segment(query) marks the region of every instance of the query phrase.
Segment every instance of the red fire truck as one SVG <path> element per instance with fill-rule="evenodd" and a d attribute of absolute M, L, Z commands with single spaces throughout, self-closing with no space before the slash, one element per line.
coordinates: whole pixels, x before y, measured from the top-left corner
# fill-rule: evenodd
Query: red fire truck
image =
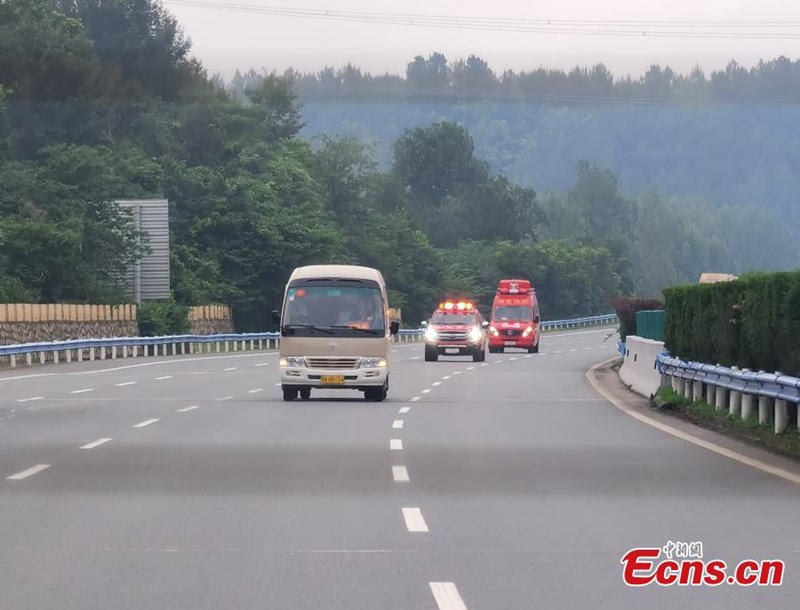
<path fill-rule="evenodd" d="M 502 279 L 499 284 L 492 306 L 489 330 L 489 353 L 503 352 L 507 348 L 520 348 L 525 349 L 530 353 L 535 353 L 539 351 L 540 331 L 539 327 L 540 319 L 538 300 L 529 280 L 515 279 Z"/>
<path fill-rule="evenodd" d="M 428 322 L 422 322 L 425 329 L 425 361 L 436 361 L 440 355 L 471 355 L 475 363 L 485 360 L 487 340 L 486 329 L 489 323 L 484 321 L 475 303 L 463 300 L 457 301 L 448 300 L 440 303 Z"/>

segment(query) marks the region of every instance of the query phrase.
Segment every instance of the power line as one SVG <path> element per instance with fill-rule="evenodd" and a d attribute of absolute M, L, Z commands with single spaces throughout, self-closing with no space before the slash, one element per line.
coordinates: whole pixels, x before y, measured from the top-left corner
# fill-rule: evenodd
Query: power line
<path fill-rule="evenodd" d="M 465 17 L 411 13 L 390 13 L 297 8 L 205 0 L 165 0 L 168 4 L 228 12 L 237 12 L 306 19 L 402 26 L 540 34 L 551 34 L 594 36 L 681 38 L 732 39 L 800 40 L 800 20 L 661 20 L 584 19 L 507 18 L 503 17 Z"/>

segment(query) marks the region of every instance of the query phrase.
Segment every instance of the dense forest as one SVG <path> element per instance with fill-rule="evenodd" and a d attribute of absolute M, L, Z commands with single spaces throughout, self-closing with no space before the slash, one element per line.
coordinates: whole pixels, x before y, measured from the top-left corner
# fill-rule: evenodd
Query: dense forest
<path fill-rule="evenodd" d="M 701 270 L 734 271 L 755 267 L 793 266 L 799 242 L 784 222 L 766 208 L 714 205 L 703 199 L 626 194 L 616 175 L 593 159 L 571 163 L 569 185 L 543 195 L 483 158 L 469 130 L 455 121 L 433 120 L 399 129 L 384 154 L 360 138 L 330 135 L 302 138 L 305 111 L 297 97 L 297 79 L 268 73 L 249 76 L 245 86 L 229 88 L 203 71 L 174 18 L 155 0 L 29 0 L 0 3 L 0 244 L 0 301 L 114 301 L 122 298 L 120 282 L 124 269 L 143 252 L 130 219 L 112 203 L 115 198 L 167 197 L 170 205 L 174 300 L 184 304 L 231 303 L 239 329 L 266 328 L 269 310 L 278 304 L 288 272 L 299 264 L 333 262 L 356 263 L 379 267 L 387 277 L 393 305 L 403 307 L 407 324 L 416 324 L 443 294 L 473 296 L 486 304 L 500 276 L 519 275 L 534 279 L 546 318 L 605 312 L 611 297 L 621 293 L 657 294 L 663 286 L 695 279 Z"/>

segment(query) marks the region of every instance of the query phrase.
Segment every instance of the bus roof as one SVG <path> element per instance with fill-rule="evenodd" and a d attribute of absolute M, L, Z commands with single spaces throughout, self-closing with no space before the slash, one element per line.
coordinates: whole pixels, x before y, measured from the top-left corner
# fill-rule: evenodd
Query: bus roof
<path fill-rule="evenodd" d="M 376 269 L 367 267 L 350 265 L 311 265 L 296 268 L 290 276 L 289 281 L 314 278 L 317 279 L 325 278 L 336 279 L 366 279 L 375 281 L 382 285 L 386 284 L 380 271 Z"/>

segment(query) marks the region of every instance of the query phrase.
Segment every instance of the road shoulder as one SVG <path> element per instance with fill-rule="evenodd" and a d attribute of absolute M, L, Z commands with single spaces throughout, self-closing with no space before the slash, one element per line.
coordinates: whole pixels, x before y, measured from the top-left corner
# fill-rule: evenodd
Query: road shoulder
<path fill-rule="evenodd" d="M 749 466 L 800 485 L 800 464 L 793 460 L 727 436 L 715 431 L 700 427 L 688 421 L 658 412 L 650 408 L 649 400 L 629 390 L 620 379 L 616 371 L 612 367 L 618 357 L 593 365 L 586 373 L 587 379 L 594 389 L 616 408 L 636 419 L 671 435 Z"/>

